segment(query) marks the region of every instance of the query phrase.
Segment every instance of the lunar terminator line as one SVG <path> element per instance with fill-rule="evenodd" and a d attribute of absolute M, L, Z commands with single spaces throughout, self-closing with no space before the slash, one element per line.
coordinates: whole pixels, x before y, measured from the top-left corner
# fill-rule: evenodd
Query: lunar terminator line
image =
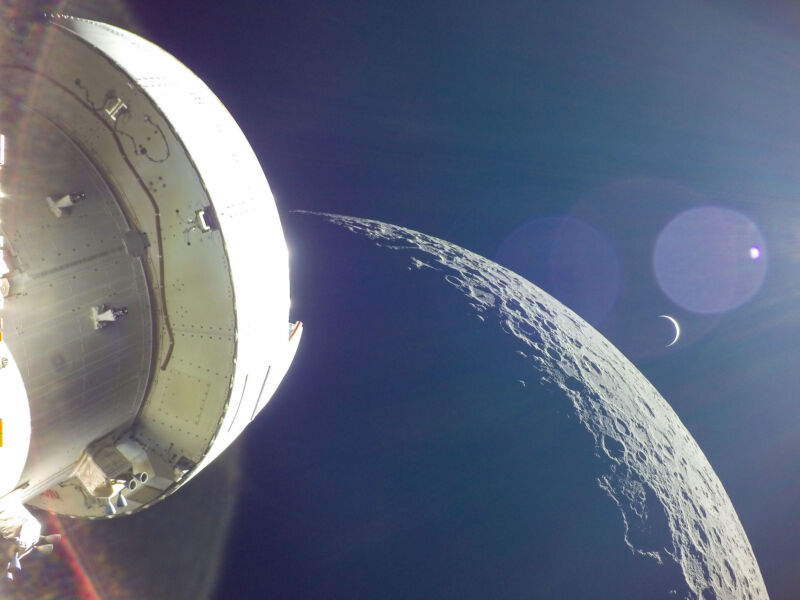
<path fill-rule="evenodd" d="M 144 509 L 180 488 L 224 450 L 268 402 L 291 364 L 303 330 L 300 323 L 290 323 L 288 255 L 278 212 L 260 165 L 239 127 L 208 87 L 173 57 L 135 34 L 102 23 L 55 15 L 0 34 L 0 274 L 2 330 L 0 345 L 0 414 L 4 435 L 0 455 L 0 527 L 10 575 L 21 566 L 18 559 L 37 546 L 46 551 L 50 543 L 25 505 L 75 517 L 108 518 Z"/>

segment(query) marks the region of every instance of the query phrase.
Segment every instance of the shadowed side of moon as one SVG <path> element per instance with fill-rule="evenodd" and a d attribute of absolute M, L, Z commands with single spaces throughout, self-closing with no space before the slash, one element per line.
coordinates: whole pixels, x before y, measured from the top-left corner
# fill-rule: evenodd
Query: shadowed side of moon
<path fill-rule="evenodd" d="M 446 281 L 462 292 L 481 318 L 498 317 L 503 329 L 523 344 L 522 352 L 540 375 L 540 386 L 551 388 L 570 403 L 581 424 L 590 432 L 605 472 L 596 482 L 620 510 L 624 542 L 632 552 L 661 564 L 670 562 L 680 567 L 690 598 L 768 599 L 761 573 L 746 535 L 725 490 L 697 444 L 668 404 L 644 377 L 612 344 L 574 313 L 529 282 L 504 267 L 446 241 L 404 228 L 376 221 L 333 215 L 322 215 L 333 222 L 388 247 L 423 254 L 413 257 L 420 264 L 440 270 Z M 664 538 L 643 545 L 648 529 L 648 506 L 654 502 L 662 508 L 669 526 Z"/>

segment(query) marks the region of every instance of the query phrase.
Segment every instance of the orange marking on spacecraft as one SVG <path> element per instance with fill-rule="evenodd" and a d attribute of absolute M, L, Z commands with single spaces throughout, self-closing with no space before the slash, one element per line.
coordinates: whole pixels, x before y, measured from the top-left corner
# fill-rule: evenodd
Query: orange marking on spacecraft
<path fill-rule="evenodd" d="M 2 447 L 3 443 L 3 435 L 2 418 L 0 418 L 0 447 Z"/>

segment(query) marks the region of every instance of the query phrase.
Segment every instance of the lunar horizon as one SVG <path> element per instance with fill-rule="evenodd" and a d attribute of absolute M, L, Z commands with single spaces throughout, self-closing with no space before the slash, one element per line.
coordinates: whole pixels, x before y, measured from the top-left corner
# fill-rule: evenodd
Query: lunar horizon
<path fill-rule="evenodd" d="M 368 219 L 310 212 L 392 250 L 420 253 L 428 263 L 413 255 L 413 267 L 436 269 L 445 281 L 459 290 L 482 319 L 492 315 L 501 327 L 524 346 L 524 355 L 535 365 L 541 375 L 539 385 L 555 389 L 573 406 L 578 417 L 594 439 L 596 455 L 605 463 L 609 471 L 596 481 L 620 509 L 624 533 L 622 538 L 631 551 L 661 563 L 672 560 L 680 566 L 690 598 L 763 599 L 769 598 L 757 562 L 731 501 L 707 459 L 671 407 L 630 361 L 583 319 L 538 287 L 498 264 L 444 240 L 394 225 Z M 633 529 L 643 533 L 653 528 L 648 513 L 656 499 L 667 515 L 670 539 L 648 539 L 640 533 L 636 536 L 647 545 L 634 542 Z"/>

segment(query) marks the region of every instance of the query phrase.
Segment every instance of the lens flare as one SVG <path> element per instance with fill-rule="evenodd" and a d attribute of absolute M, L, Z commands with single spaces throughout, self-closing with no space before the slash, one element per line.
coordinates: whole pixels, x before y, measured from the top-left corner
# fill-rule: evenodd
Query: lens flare
<path fill-rule="evenodd" d="M 656 241 L 653 257 L 654 274 L 661 289 L 672 301 L 685 309 L 698 314 L 719 314 L 741 306 L 755 295 L 763 283 L 768 261 L 761 260 L 764 241 L 756 225 L 743 214 L 727 208 L 712 206 L 705 206 L 684 211 L 671 220 L 662 230 Z"/>

